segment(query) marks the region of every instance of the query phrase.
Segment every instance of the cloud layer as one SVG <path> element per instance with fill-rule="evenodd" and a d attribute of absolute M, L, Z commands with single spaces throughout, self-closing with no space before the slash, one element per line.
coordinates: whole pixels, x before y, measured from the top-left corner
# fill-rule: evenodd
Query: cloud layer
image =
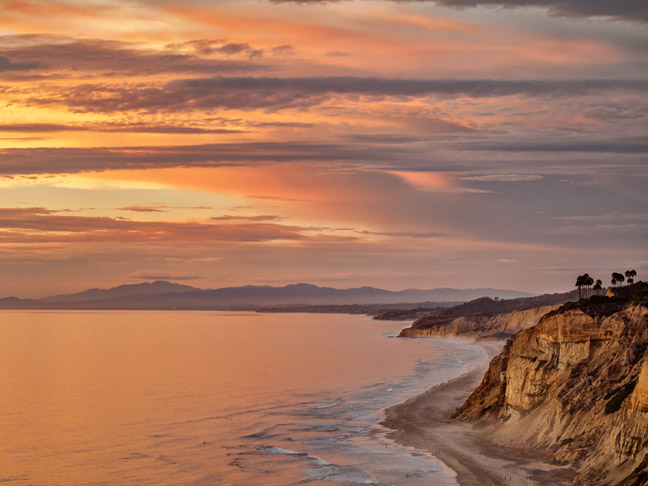
<path fill-rule="evenodd" d="M 0 271 L 13 278 L 0 284 L 0 295 L 36 296 L 119 284 L 129 279 L 194 279 L 201 287 L 303 281 L 348 287 L 369 284 L 387 287 L 513 287 L 529 291 L 564 290 L 580 272 L 598 275 L 629 266 L 648 273 L 645 250 L 648 168 L 646 164 L 648 113 L 647 5 L 644 1 L 444 0 L 269 1 L 241 0 L 166 2 L 109 0 L 104 2 L 25 0 L 0 2 L 0 176 Z M 60 274 L 68 275 L 71 288 L 61 288 Z"/>

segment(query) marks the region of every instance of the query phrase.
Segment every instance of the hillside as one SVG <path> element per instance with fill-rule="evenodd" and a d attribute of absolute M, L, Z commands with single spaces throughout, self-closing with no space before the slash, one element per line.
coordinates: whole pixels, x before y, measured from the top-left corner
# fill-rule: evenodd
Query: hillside
<path fill-rule="evenodd" d="M 89 289 L 79 293 L 57 295 L 40 299 L 41 302 L 85 302 L 112 299 L 134 295 L 151 296 L 173 293 L 181 293 L 202 290 L 194 287 L 163 281 L 155 281 L 150 283 L 146 282 L 138 284 L 127 284 L 108 289 Z"/>
<path fill-rule="evenodd" d="M 259 286 L 228 287 L 216 289 L 203 289 L 162 281 L 149 283 L 122 285 L 108 289 L 92 289 L 73 294 L 59 295 L 36 300 L 10 298 L 0 299 L 0 308 L 13 309 L 174 309 L 255 310 L 262 307 L 283 306 L 287 309 L 298 306 L 326 306 L 424 303 L 431 308 L 436 307 L 440 302 L 457 301 L 461 302 L 482 295 L 497 297 L 528 295 L 523 292 L 485 288 L 481 289 L 450 289 L 446 288 L 425 290 L 415 289 L 393 291 L 369 287 L 339 289 L 302 283 L 286 285 L 281 287 Z"/>
<path fill-rule="evenodd" d="M 604 297 L 600 296 L 567 304 L 543 317 L 537 325 L 517 334 L 508 341 L 501 354 L 492 360 L 482 382 L 457 412 L 457 419 L 478 421 L 484 428 L 484 434 L 495 443 L 528 450 L 551 461 L 571 467 L 575 472 L 574 485 L 609 485 L 638 486 L 648 484 L 648 301 L 648 284 L 638 283 L 624 289 L 625 296 Z"/>
<path fill-rule="evenodd" d="M 560 305 L 575 297 L 575 292 L 547 294 L 534 297 L 511 299 L 495 299 L 484 297 L 447 309 L 445 311 L 419 318 L 408 328 L 402 330 L 400 336 L 405 337 L 440 337 L 463 336 L 498 339 L 507 338 L 519 331 L 535 325 L 543 315 L 555 309 Z"/>

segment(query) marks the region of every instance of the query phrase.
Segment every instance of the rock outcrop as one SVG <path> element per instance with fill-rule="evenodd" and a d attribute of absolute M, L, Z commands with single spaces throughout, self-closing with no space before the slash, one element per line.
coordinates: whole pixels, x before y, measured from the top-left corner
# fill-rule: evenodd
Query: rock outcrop
<path fill-rule="evenodd" d="M 485 434 L 495 443 L 526 449 L 554 462 L 570 466 L 576 473 L 574 485 L 605 485 L 644 486 L 648 484 L 648 309 L 643 305 L 618 304 L 580 305 L 573 304 L 545 315 L 537 325 L 520 332 L 509 340 L 500 355 L 493 359 L 482 382 L 457 413 L 458 420 L 479 420 Z"/>
<path fill-rule="evenodd" d="M 402 330 L 400 336 L 405 337 L 453 337 L 457 336 L 474 337 L 485 339 L 505 339 L 522 330 L 536 325 L 542 316 L 559 307 L 547 305 L 529 309 L 490 316 L 486 315 L 471 315 L 457 317 L 451 320 L 439 320 L 435 322 L 431 319 L 416 323 L 411 327 Z"/>

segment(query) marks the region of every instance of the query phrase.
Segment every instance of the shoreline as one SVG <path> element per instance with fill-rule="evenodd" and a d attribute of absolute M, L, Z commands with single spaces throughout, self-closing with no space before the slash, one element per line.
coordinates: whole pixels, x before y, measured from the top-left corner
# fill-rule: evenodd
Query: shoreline
<path fill-rule="evenodd" d="M 513 451 L 491 443 L 470 423 L 459 422 L 450 417 L 459 408 L 481 381 L 491 359 L 501 351 L 505 341 L 495 341 L 490 343 L 474 343 L 486 351 L 488 363 L 477 367 L 451 380 L 433 387 L 428 390 L 401 403 L 388 408 L 380 425 L 387 429 L 386 437 L 401 445 L 428 452 L 456 473 L 456 480 L 460 486 L 513 485 L 519 486 L 566 485 L 571 483 L 565 479 L 565 469 L 542 462 L 538 459 L 525 458 L 520 450 Z"/>

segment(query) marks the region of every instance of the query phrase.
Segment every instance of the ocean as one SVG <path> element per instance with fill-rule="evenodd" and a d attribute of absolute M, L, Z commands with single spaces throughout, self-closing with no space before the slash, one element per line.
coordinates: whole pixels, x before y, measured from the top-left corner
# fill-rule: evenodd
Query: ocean
<path fill-rule="evenodd" d="M 384 409 L 486 362 L 482 349 L 465 341 L 440 339 L 396 339 L 397 332 L 408 323 L 376 321 L 368 317 L 336 314 L 273 314 L 233 312 L 135 311 L 1 311 L 0 320 L 0 483 L 21 486 L 212 485 L 261 486 L 378 484 L 412 486 L 424 485 L 443 486 L 457 485 L 452 471 L 428 454 L 397 445 L 386 437 L 387 430 L 379 425 Z"/>

